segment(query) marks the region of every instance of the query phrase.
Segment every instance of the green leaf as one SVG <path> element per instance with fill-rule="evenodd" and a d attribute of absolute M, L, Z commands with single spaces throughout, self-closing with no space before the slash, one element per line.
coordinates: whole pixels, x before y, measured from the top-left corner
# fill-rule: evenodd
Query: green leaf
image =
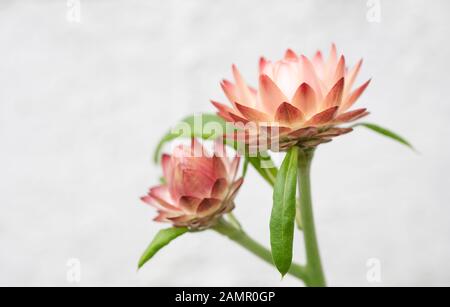
<path fill-rule="evenodd" d="M 143 254 L 139 262 L 138 268 L 140 269 L 161 249 L 167 245 L 173 240 L 187 232 L 188 232 L 188 228 L 183 227 L 181 228 L 170 228 L 159 231 L 149 246 Z"/>
<path fill-rule="evenodd" d="M 256 157 L 251 157 L 247 154 L 245 158 L 266 181 L 272 186 L 274 186 L 278 172 L 278 169 L 276 168 L 274 163 L 271 158 L 268 154 L 264 154 L 259 153 Z"/>
<path fill-rule="evenodd" d="M 221 117 L 213 114 L 197 114 L 185 118 L 172 129 L 162 138 L 157 147 L 154 154 L 154 159 L 155 163 L 159 163 L 164 146 L 168 143 L 178 138 L 190 138 L 195 137 L 207 140 L 212 140 L 218 138 L 224 133 L 230 133 L 236 131 L 233 127 L 225 122 Z M 259 154 L 255 157 L 250 157 L 247 149 L 246 152 L 245 158 L 269 184 L 274 185 L 278 170 L 268 154 Z M 227 140 L 226 145 L 231 147 L 237 151 L 241 152 L 243 145 L 232 141 Z"/>
<path fill-rule="evenodd" d="M 270 234 L 272 254 L 275 265 L 283 276 L 288 272 L 292 264 L 293 252 L 293 243 L 296 212 L 296 198 L 298 163 L 298 147 L 292 147 L 289 151 L 284 160 L 276 178 L 273 197 L 273 206 L 270 223 Z"/>
<path fill-rule="evenodd" d="M 354 127 L 361 126 L 371 130 L 384 136 L 392 139 L 412 149 L 413 150 L 415 150 L 411 143 L 404 138 L 397 134 L 387 129 L 372 123 L 359 123 L 351 127 Z"/>
<path fill-rule="evenodd" d="M 250 162 L 248 158 L 246 157 L 244 161 L 242 176 L 243 177 L 245 178 L 246 176 L 247 175 L 249 162 Z"/>

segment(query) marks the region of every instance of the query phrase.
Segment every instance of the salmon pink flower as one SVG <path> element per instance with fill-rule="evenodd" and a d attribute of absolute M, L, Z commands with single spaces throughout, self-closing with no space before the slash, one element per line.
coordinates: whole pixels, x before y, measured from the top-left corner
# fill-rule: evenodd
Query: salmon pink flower
<path fill-rule="evenodd" d="M 218 114 L 227 121 L 246 125 L 250 123 L 256 124 L 257 130 L 246 128 L 247 136 L 246 141 L 260 137 L 264 129 L 270 137 L 277 137 L 279 142 L 279 150 L 285 150 L 295 145 L 305 148 L 314 147 L 322 143 L 329 142 L 334 137 L 350 132 L 352 128 L 340 128 L 340 124 L 352 122 L 369 114 L 365 108 L 358 109 L 349 111 L 370 83 L 370 80 L 353 90 L 353 86 L 362 64 L 362 59 L 351 69 L 346 68 L 346 61 L 343 55 L 338 57 L 334 43 L 329 58 L 325 60 L 320 51 L 316 53 L 312 60 L 303 55 L 299 56 L 292 50 L 288 50 L 282 60 L 274 62 L 261 58 L 259 68 L 259 88 L 255 89 L 247 85 L 237 68 L 233 65 L 233 72 L 235 83 L 225 80 L 221 84 L 223 90 L 231 103 L 232 107 L 213 101 L 214 106 L 218 109 Z M 277 135 L 273 135 L 269 130 L 278 130 Z"/>
<path fill-rule="evenodd" d="M 159 213 L 154 221 L 171 223 L 177 227 L 187 227 L 193 230 L 198 230 L 208 228 L 214 225 L 223 214 L 231 212 L 234 208 L 234 200 L 244 178 L 236 179 L 240 158 L 237 156 L 230 160 L 226 157 L 226 150 L 221 142 L 216 142 L 214 154 L 210 156 L 200 143 L 194 139 L 191 146 L 180 145 L 176 147 L 172 155 L 165 154 L 162 158 L 162 164 L 165 184 L 151 188 L 147 196 L 142 197 L 142 201 L 155 207 Z"/>

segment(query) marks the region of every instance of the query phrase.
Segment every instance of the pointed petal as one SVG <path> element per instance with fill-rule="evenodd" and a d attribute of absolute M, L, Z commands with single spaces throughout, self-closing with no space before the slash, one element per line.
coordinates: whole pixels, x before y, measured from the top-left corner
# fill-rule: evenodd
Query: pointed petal
<path fill-rule="evenodd" d="M 172 165 L 171 160 L 172 162 L 172 158 L 171 156 L 167 154 L 163 154 L 161 161 L 162 165 L 164 178 L 167 180 L 168 179 L 172 177 Z"/>
<path fill-rule="evenodd" d="M 240 178 L 231 185 L 230 190 L 229 196 L 227 199 L 232 201 L 235 199 L 238 192 L 244 181 L 244 178 Z"/>
<path fill-rule="evenodd" d="M 239 101 L 244 104 L 250 106 L 254 105 L 254 97 L 250 91 L 248 86 L 244 79 L 243 78 L 236 65 L 233 64 L 232 69 L 234 78 L 235 78 L 237 89 L 239 93 Z"/>
<path fill-rule="evenodd" d="M 229 115 L 232 119 L 235 124 L 239 124 L 241 123 L 245 125 L 246 124 L 250 121 L 246 119 L 245 119 L 242 117 L 234 113 L 229 113 Z"/>
<path fill-rule="evenodd" d="M 187 225 L 189 221 L 190 221 L 194 218 L 190 215 L 181 215 L 179 216 L 171 217 L 167 217 L 169 221 L 170 220 L 176 227 L 176 225 L 183 226 Z"/>
<path fill-rule="evenodd" d="M 352 132 L 353 130 L 353 128 L 331 128 L 326 131 L 321 133 L 317 135 L 317 137 L 322 138 L 330 138 L 335 137 Z"/>
<path fill-rule="evenodd" d="M 339 107 L 335 106 L 315 115 L 315 116 L 310 119 L 305 125 L 307 126 L 311 125 L 312 126 L 318 126 L 326 124 L 331 122 L 334 118 L 337 112 L 338 108 Z"/>
<path fill-rule="evenodd" d="M 274 76 L 274 66 L 271 61 L 266 60 L 264 57 L 262 57 L 260 58 L 259 67 L 259 75 L 266 75 L 273 79 Z"/>
<path fill-rule="evenodd" d="M 339 106 L 342 102 L 343 92 L 345 80 L 344 78 L 341 78 L 333 87 L 327 95 L 323 103 L 322 109 L 327 109 L 335 106 Z"/>
<path fill-rule="evenodd" d="M 210 197 L 218 199 L 224 199 L 228 191 L 228 181 L 224 178 L 219 178 L 221 179 L 217 179 L 213 186 Z"/>
<path fill-rule="evenodd" d="M 167 217 L 167 213 L 163 212 L 158 212 L 158 214 L 153 220 L 156 222 L 162 222 L 162 223 L 166 222 L 170 222 Z"/>
<path fill-rule="evenodd" d="M 231 116 L 229 114 L 234 112 L 238 112 L 227 106 L 218 102 L 211 100 L 211 102 L 218 110 L 217 114 L 221 117 L 226 121 L 228 122 L 232 122 L 233 120 Z"/>
<path fill-rule="evenodd" d="M 290 104 L 286 102 L 283 102 L 279 107 L 277 110 L 275 117 L 275 121 L 279 122 L 281 125 L 286 126 L 291 126 L 296 123 L 302 122 L 304 120 L 304 116 L 302 112 L 297 108 Z"/>
<path fill-rule="evenodd" d="M 226 96 L 231 103 L 233 103 L 238 100 L 238 94 L 237 94 L 235 85 L 229 81 L 224 79 L 221 83 L 222 90 L 223 90 Z"/>
<path fill-rule="evenodd" d="M 260 78 L 260 91 L 262 103 L 265 110 L 270 114 L 275 113 L 279 105 L 285 101 L 289 101 L 288 100 L 278 87 L 272 80 L 269 76 L 263 74 Z"/>
<path fill-rule="evenodd" d="M 302 128 L 294 131 L 288 134 L 288 137 L 291 139 L 308 138 L 313 136 L 318 133 L 318 129 L 315 127 L 308 127 L 306 128 Z"/>
<path fill-rule="evenodd" d="M 219 112 L 215 113 L 227 122 L 231 122 L 235 121 L 233 119 L 228 112 L 224 112 L 219 111 Z"/>
<path fill-rule="evenodd" d="M 241 160 L 239 156 L 237 154 L 236 156 L 232 161 L 230 166 L 229 175 L 230 180 L 234 180 L 237 174 L 238 168 L 239 170 L 240 160 Z"/>
<path fill-rule="evenodd" d="M 329 70 L 329 72 L 331 75 L 334 71 L 336 67 L 337 63 L 337 49 L 335 43 L 333 43 L 331 47 L 330 55 L 329 59 L 327 63 L 327 66 Z"/>
<path fill-rule="evenodd" d="M 178 159 L 175 163 L 172 179 L 171 177 L 168 183 L 170 193 L 174 199 L 178 199 L 184 194 L 183 177 L 183 169 L 180 165 L 181 163 Z M 174 153 L 175 157 L 176 153 Z"/>
<path fill-rule="evenodd" d="M 259 73 L 260 75 L 263 74 L 267 63 L 267 61 L 264 57 L 260 57 L 259 64 Z"/>
<path fill-rule="evenodd" d="M 292 104 L 299 109 L 307 116 L 311 115 L 315 113 L 317 109 L 316 96 L 314 89 L 306 83 L 302 83 L 299 87 L 294 95 L 293 99 L 292 100 Z"/>
<path fill-rule="evenodd" d="M 261 121 L 269 121 L 270 119 L 268 115 L 255 109 L 239 104 L 240 103 L 235 103 L 236 107 L 243 116 L 250 121 L 260 122 Z"/>
<path fill-rule="evenodd" d="M 370 83 L 371 81 L 372 80 L 368 80 L 368 81 L 354 91 L 347 100 L 347 101 L 344 102 L 341 109 L 341 112 L 344 112 L 352 107 L 355 102 L 356 102 L 366 89 Z"/>
<path fill-rule="evenodd" d="M 316 52 L 313 58 L 313 64 L 315 65 L 319 64 L 320 65 L 324 64 L 323 56 L 321 51 L 320 50 Z"/>
<path fill-rule="evenodd" d="M 292 104 L 301 111 L 305 116 L 309 116 L 316 113 L 318 107 L 318 103 L 316 94 L 313 88 L 306 83 L 299 86 L 292 99 Z"/>
<path fill-rule="evenodd" d="M 162 208 L 162 209 L 170 211 L 179 211 L 179 209 L 175 206 L 175 202 L 169 192 L 169 190 L 167 186 L 156 186 L 158 187 L 151 188 L 149 194 L 150 197 L 157 202 Z M 144 199 L 147 200 L 149 199 Z"/>
<path fill-rule="evenodd" d="M 338 116 L 335 120 L 336 123 L 342 123 L 351 122 L 361 118 L 363 116 L 369 115 L 366 108 L 361 108 L 363 109 L 359 109 L 352 111 L 344 113 Z"/>
<path fill-rule="evenodd" d="M 334 83 L 337 80 L 339 80 L 345 76 L 345 68 L 346 70 L 345 61 L 345 57 L 342 55 L 340 58 L 338 63 L 337 66 L 333 80 Z"/>
<path fill-rule="evenodd" d="M 284 59 L 287 60 L 297 61 L 298 60 L 298 56 L 292 49 L 288 49 L 285 53 Z"/>
<path fill-rule="evenodd" d="M 314 64 L 314 68 L 315 66 L 319 78 L 323 78 L 325 73 L 325 65 L 322 53 L 320 52 L 322 51 L 317 51 L 314 57 L 313 58 L 312 63 Z"/>
<path fill-rule="evenodd" d="M 363 59 L 362 58 L 348 74 L 347 73 L 346 80 L 345 93 L 348 93 L 351 89 L 354 83 L 363 63 Z"/>
<path fill-rule="evenodd" d="M 320 83 L 313 65 L 310 61 L 306 56 L 302 55 L 301 57 L 304 74 L 305 83 L 308 83 L 314 90 L 318 99 L 320 100 L 322 96 L 321 88 Z"/>
<path fill-rule="evenodd" d="M 217 102 L 213 100 L 211 100 L 211 102 L 221 113 L 225 113 L 236 112 L 231 108 L 221 103 Z"/>

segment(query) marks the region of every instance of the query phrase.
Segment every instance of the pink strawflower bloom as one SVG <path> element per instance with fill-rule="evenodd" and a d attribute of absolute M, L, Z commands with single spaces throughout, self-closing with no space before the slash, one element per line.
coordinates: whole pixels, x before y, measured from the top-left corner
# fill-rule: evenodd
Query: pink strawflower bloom
<path fill-rule="evenodd" d="M 261 58 L 259 68 L 259 88 L 255 89 L 247 85 L 236 66 L 232 67 L 235 83 L 225 80 L 221 84 L 223 90 L 231 103 L 232 107 L 213 101 L 212 102 L 218 110 L 218 114 L 227 121 L 241 124 L 256 123 L 258 129 L 272 130 L 276 126 L 279 133 L 280 150 L 285 150 L 295 145 L 303 147 L 314 147 L 321 143 L 328 142 L 334 137 L 352 131 L 352 128 L 340 128 L 339 125 L 357 120 L 369 114 L 365 108 L 358 109 L 349 111 L 370 83 L 370 80 L 355 89 L 353 87 L 362 64 L 362 59 L 351 69 L 347 69 L 344 55 L 338 57 L 335 45 L 333 44 L 329 58 L 325 60 L 319 50 L 311 60 L 303 55 L 299 56 L 293 51 L 289 49 L 282 60 L 274 62 Z M 256 131 L 248 131 L 247 142 Z"/>
<path fill-rule="evenodd" d="M 231 161 L 227 158 L 225 149 L 222 142 L 216 142 L 213 155 L 209 154 L 199 142 L 193 139 L 191 146 L 180 145 L 176 147 L 172 155 L 165 154 L 162 158 L 162 164 L 165 184 L 151 188 L 147 196 L 140 198 L 146 203 L 155 207 L 159 213 L 154 221 L 170 223 L 177 227 L 188 227 L 193 230 L 205 229 L 214 225 L 223 214 L 231 212 L 234 208 L 234 200 L 239 189 L 243 182 L 243 178 L 236 179 L 239 166 L 240 158 L 236 155 Z"/>

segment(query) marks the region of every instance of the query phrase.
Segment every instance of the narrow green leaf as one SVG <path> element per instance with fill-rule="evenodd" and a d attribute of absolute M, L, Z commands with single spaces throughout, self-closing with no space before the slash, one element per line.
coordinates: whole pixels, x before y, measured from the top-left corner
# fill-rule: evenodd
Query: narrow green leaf
<path fill-rule="evenodd" d="M 234 131 L 234 128 L 226 123 L 221 117 L 213 114 L 197 114 L 185 118 L 163 137 L 158 144 L 154 154 L 154 159 L 155 163 L 159 163 L 164 146 L 168 143 L 178 138 L 189 138 L 196 137 L 208 140 L 214 139 L 218 137 L 223 133 L 230 133 Z M 274 185 L 276 176 L 278 171 L 269 155 L 267 154 L 263 155 L 259 153 L 257 157 L 250 157 L 247 150 L 246 153 L 246 158 L 249 162 L 256 170 L 269 184 Z M 234 149 L 239 151 L 242 145 L 232 141 L 226 141 L 226 145 L 231 147 Z"/>
<path fill-rule="evenodd" d="M 384 136 L 392 139 L 412 149 L 413 150 L 415 150 L 411 143 L 404 138 L 397 134 L 387 129 L 372 123 L 359 123 L 353 126 L 354 127 L 361 126 L 371 130 Z"/>
<path fill-rule="evenodd" d="M 184 228 L 170 228 L 159 231 L 144 253 L 139 261 L 138 267 L 139 269 L 143 267 L 158 251 L 167 245 L 173 240 L 187 232 L 188 232 L 188 228 L 182 227 Z"/>
<path fill-rule="evenodd" d="M 296 212 L 296 198 L 298 163 L 298 147 L 293 147 L 289 151 L 284 160 L 276 178 L 273 197 L 273 206 L 270 223 L 270 234 L 272 254 L 275 265 L 283 276 L 288 272 L 292 264 L 293 252 L 293 243 Z"/>
<path fill-rule="evenodd" d="M 247 153 L 246 158 L 255 169 L 271 186 L 275 186 L 275 182 L 278 172 L 278 170 L 271 158 L 268 154 L 259 154 L 255 157 L 250 157 Z"/>
<path fill-rule="evenodd" d="M 246 156 L 245 158 L 243 168 L 243 177 L 245 178 L 247 174 L 248 170 L 248 166 L 250 162 L 248 158 Z"/>

